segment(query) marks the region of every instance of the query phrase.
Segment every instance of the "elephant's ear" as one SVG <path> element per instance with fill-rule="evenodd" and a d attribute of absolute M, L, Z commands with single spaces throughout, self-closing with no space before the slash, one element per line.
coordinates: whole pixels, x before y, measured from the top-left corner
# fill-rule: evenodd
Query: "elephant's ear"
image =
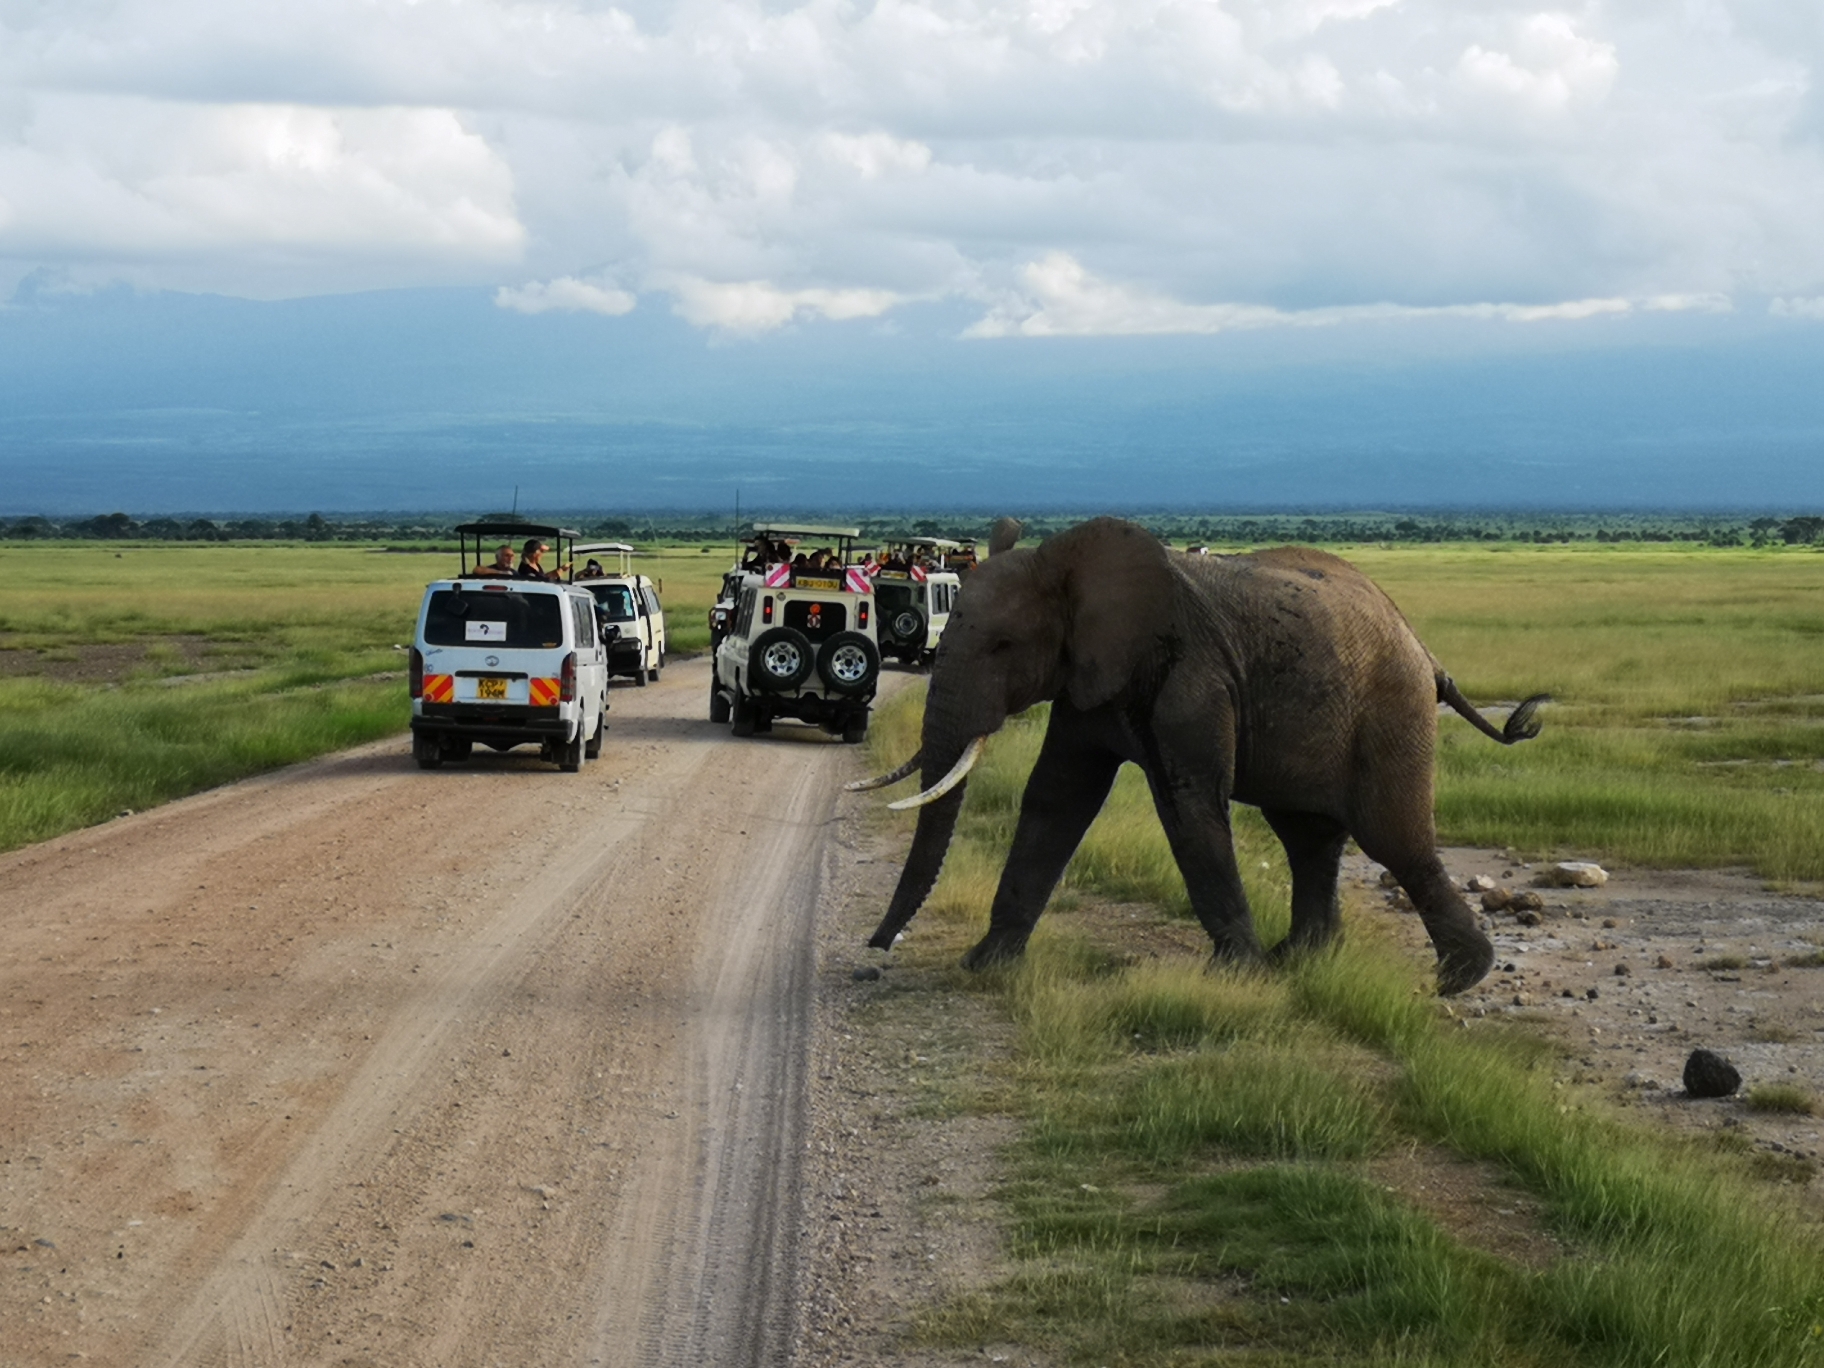
<path fill-rule="evenodd" d="M 1039 555 L 1055 557 L 1066 588 L 1065 695 L 1079 709 L 1092 709 L 1112 701 L 1156 668 L 1172 617 L 1177 583 L 1162 545 L 1143 528 L 1116 519 L 1099 519 L 1071 530 L 1041 547 Z"/>
<path fill-rule="evenodd" d="M 999 555 L 1014 548 L 1017 544 L 1023 532 L 1023 524 L 1020 520 L 1010 517 L 1002 517 L 995 522 L 991 530 L 989 549 L 989 556 Z"/>

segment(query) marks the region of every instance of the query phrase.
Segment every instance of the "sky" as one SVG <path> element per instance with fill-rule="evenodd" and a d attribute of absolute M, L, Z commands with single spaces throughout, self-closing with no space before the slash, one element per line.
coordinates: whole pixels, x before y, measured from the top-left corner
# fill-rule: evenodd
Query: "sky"
<path fill-rule="evenodd" d="M 1385 502 L 1419 490 L 1427 452 L 1577 449 L 1616 499 L 1653 470 L 1643 439 L 1688 473 L 1739 457 L 1762 484 L 1725 484 L 1743 502 L 1824 496 L 1815 362 L 1824 325 L 1824 5 L 1815 0 L 1646 0 L 1549 8 L 1497 0 L 1061 0 L 771 4 L 480 0 L 0 0 L 0 299 L 0 350 L 28 412 L 0 417 L 0 510 L 85 502 L 113 488 L 174 507 L 213 487 L 185 461 L 179 409 L 239 414 L 221 461 L 251 463 L 234 497 L 339 505 L 412 484 L 309 487 L 310 444 L 260 395 L 363 319 L 399 342 L 364 373 L 392 375 L 390 421 L 479 439 L 478 413 L 701 428 L 705 447 L 837 423 L 869 394 L 908 461 L 919 444 L 985 472 L 1068 430 L 1085 450 L 1126 444 L 1074 491 L 1092 503 L 1197 467 L 1308 473 L 1249 491 L 1307 488 L 1319 454 L 1346 461 L 1355 416 L 1406 401 L 1352 449 L 1386 476 L 1349 494 Z M 318 367 L 322 390 L 298 392 L 350 461 L 365 440 L 341 383 Z M 107 473 L 138 415 L 175 445 L 122 486 Z M 1567 394 L 1558 421 L 1460 395 L 1538 385 Z M 413 357 L 429 350 L 478 376 L 454 405 Z M 630 355 L 647 359 L 637 393 L 587 362 Z M 1279 443 L 1280 456 L 1210 437 L 1230 419 Z M 250 375 L 233 344 L 252 329 L 271 370 Z M 970 390 L 974 426 L 944 417 L 955 385 Z M 1699 480 L 1658 491 L 1670 503 L 1717 497 Z M 514 357 L 555 354 L 542 382 Z M 196 352 L 194 370 L 173 376 L 171 346 Z M 1590 395 L 1591 366 L 1627 393 Z M 983 419 L 1011 434 L 1004 449 L 981 439 Z"/>

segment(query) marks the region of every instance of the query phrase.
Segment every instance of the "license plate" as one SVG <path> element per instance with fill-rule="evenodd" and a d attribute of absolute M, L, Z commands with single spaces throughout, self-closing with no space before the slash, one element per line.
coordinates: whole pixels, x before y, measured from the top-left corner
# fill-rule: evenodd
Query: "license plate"
<path fill-rule="evenodd" d="M 477 696 L 483 700 L 505 700 L 508 695 L 508 680 L 504 677 L 492 676 L 478 679 Z"/>

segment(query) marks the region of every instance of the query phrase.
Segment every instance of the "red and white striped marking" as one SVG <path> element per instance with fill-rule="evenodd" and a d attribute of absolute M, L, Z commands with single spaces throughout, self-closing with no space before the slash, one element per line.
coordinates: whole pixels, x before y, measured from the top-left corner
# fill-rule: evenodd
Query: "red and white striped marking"
<path fill-rule="evenodd" d="M 872 586 L 868 566 L 848 566 L 845 577 L 847 591 L 862 594 L 872 593 Z"/>
<path fill-rule="evenodd" d="M 770 588 L 788 587 L 791 579 L 791 567 L 789 563 L 781 563 L 768 569 L 764 579 L 764 586 Z"/>

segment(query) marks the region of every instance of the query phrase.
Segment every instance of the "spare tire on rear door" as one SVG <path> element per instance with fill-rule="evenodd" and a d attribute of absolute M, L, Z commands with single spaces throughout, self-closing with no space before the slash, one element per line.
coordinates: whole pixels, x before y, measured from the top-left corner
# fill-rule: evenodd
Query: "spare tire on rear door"
<path fill-rule="evenodd" d="M 750 687 L 757 690 L 782 691 L 798 688 L 809 676 L 815 661 L 815 654 L 807 636 L 793 628 L 779 626 L 766 630 L 754 641 L 749 654 L 747 679 Z"/>
<path fill-rule="evenodd" d="M 908 606 L 893 613 L 887 622 L 892 637 L 919 652 L 923 650 L 926 642 L 927 626 L 925 615 L 920 609 Z"/>
<path fill-rule="evenodd" d="M 817 660 L 819 675 L 832 693 L 853 694 L 864 692 L 874 684 L 880 669 L 880 655 L 873 642 L 866 636 L 850 630 L 833 634 L 820 648 Z"/>

